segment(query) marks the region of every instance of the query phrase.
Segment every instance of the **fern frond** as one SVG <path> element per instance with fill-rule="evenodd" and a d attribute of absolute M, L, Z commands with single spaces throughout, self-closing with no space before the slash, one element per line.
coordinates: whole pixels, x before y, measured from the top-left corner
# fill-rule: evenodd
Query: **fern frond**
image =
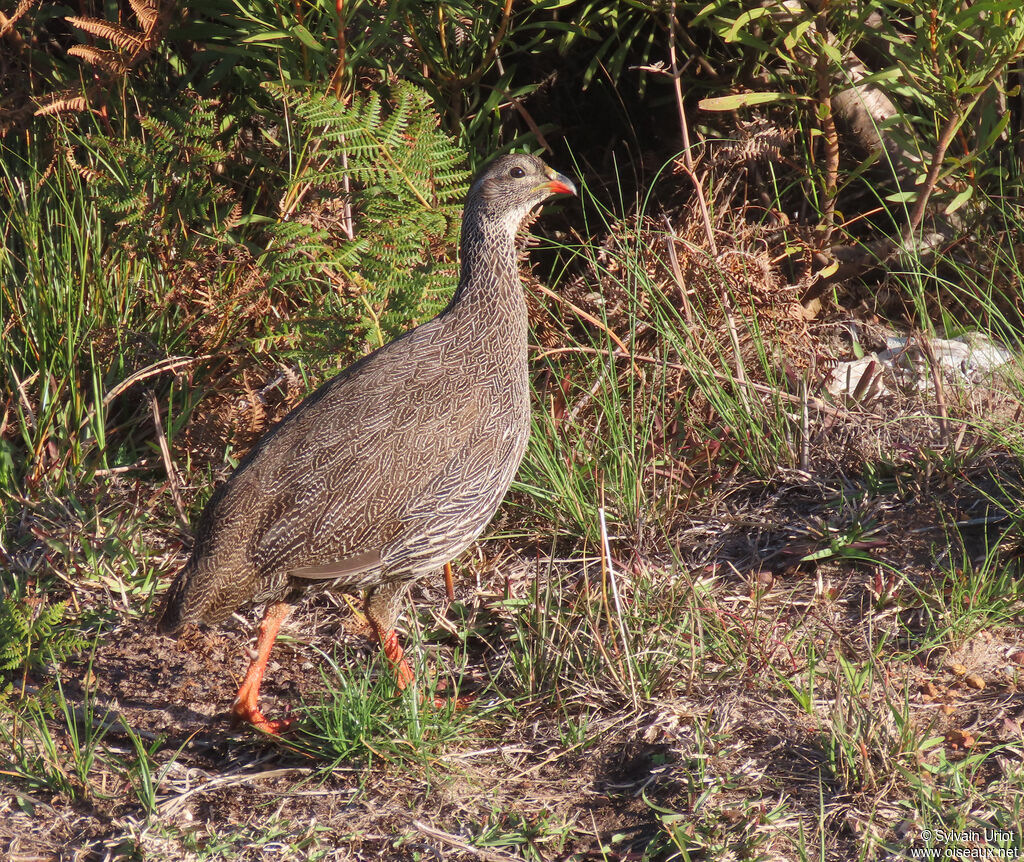
<path fill-rule="evenodd" d="M 129 68 L 123 59 L 123 55 L 117 52 L 92 47 L 85 45 L 74 45 L 68 48 L 67 53 L 72 56 L 76 56 L 88 63 L 116 75 L 124 74 Z"/>
<path fill-rule="evenodd" d="M 243 213 L 243 208 L 241 202 L 237 201 L 233 206 L 225 218 L 223 226 L 225 230 L 233 230 L 240 223 Z"/>
<path fill-rule="evenodd" d="M 399 84 L 392 90 L 389 102 L 376 93 L 346 103 L 329 95 L 272 85 L 266 87 L 287 102 L 295 118 L 296 135 L 308 141 L 309 160 L 296 173 L 293 189 L 284 197 L 291 201 L 310 184 L 326 196 L 337 195 L 342 187 L 353 190 L 349 200 L 356 217 L 357 233 L 351 241 L 339 230 L 328 238 L 295 228 L 295 222 L 282 222 L 270 230 L 280 246 L 272 263 L 278 282 L 317 277 L 358 302 L 346 302 L 342 314 L 360 316 L 338 323 L 349 331 L 371 333 L 375 343 L 398 334 L 412 321 L 437 313 L 453 287 L 457 268 L 454 258 L 436 260 L 436 249 L 455 246 L 462 199 L 468 175 L 462 150 L 440 130 L 439 119 L 428 94 L 413 85 Z"/>
<path fill-rule="evenodd" d="M 4 36 L 13 29 L 14 24 L 36 4 L 37 0 L 21 0 L 10 17 L 6 18 L 0 28 L 0 37 Z"/>
<path fill-rule="evenodd" d="M 96 182 L 103 179 L 106 176 L 101 172 L 90 167 L 79 163 L 75 156 L 74 151 L 71 147 L 66 147 L 64 150 L 67 163 L 76 173 L 88 182 Z"/>
<path fill-rule="evenodd" d="M 54 96 L 51 101 L 39 107 L 35 112 L 35 116 L 43 116 L 63 112 L 80 112 L 88 110 L 90 106 L 88 100 L 82 95 L 72 96 L 66 94 Z"/>
<path fill-rule="evenodd" d="M 159 20 L 159 9 L 157 5 L 149 0 L 129 0 L 132 9 L 143 30 L 148 35 L 154 30 Z"/>
<path fill-rule="evenodd" d="M 67 602 L 58 602 L 48 606 L 40 604 L 31 607 L 26 600 L 21 602 L 8 598 L 0 602 L 0 671 L 9 671 L 24 667 L 41 667 L 50 661 L 63 661 L 68 655 L 85 647 L 85 641 L 74 631 L 60 627 L 67 609 Z"/>
<path fill-rule="evenodd" d="M 138 117 L 143 134 L 117 138 L 100 133 L 89 136 L 88 145 L 81 150 L 87 155 L 88 166 L 74 165 L 76 171 L 93 182 L 92 195 L 101 212 L 112 218 L 120 242 L 158 243 L 167 247 L 191 248 L 201 237 L 216 244 L 227 239 L 224 218 L 239 200 L 236 190 L 224 179 L 222 166 L 232 139 L 224 133 L 214 103 L 186 89 L 173 105 Z"/>
<path fill-rule="evenodd" d="M 141 33 L 101 19 L 73 16 L 66 17 L 67 22 L 91 35 L 108 40 L 121 50 L 133 54 L 143 47 L 144 39 Z"/>

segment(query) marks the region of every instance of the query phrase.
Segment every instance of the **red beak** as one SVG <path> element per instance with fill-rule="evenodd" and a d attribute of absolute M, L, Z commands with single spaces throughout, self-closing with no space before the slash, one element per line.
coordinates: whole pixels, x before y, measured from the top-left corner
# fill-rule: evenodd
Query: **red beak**
<path fill-rule="evenodd" d="M 561 194 L 578 195 L 577 189 L 575 185 L 570 179 L 563 175 L 552 170 L 550 182 L 545 184 L 552 194 Z"/>

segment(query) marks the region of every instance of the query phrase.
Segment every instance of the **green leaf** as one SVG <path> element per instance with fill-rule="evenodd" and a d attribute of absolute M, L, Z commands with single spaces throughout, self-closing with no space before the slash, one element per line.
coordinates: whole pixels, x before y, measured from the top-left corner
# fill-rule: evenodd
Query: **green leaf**
<path fill-rule="evenodd" d="M 299 24 L 292 27 L 292 32 L 303 44 L 312 49 L 318 51 L 325 51 L 324 47 L 312 34 L 305 26 Z"/>
<path fill-rule="evenodd" d="M 1005 111 L 1000 117 L 993 128 L 978 147 L 979 152 L 985 152 L 993 146 L 998 138 L 1002 135 L 1008 124 L 1011 117 L 1011 111 Z"/>
<path fill-rule="evenodd" d="M 803 38 L 808 29 L 812 26 L 813 21 L 809 19 L 797 22 L 796 26 L 784 37 L 783 42 L 784 45 L 791 53 Z"/>
<path fill-rule="evenodd" d="M 720 97 L 713 97 L 701 100 L 698 104 L 699 109 L 709 111 L 729 111 L 742 107 L 786 101 L 798 98 L 779 92 L 749 92 Z"/>
<path fill-rule="evenodd" d="M 843 52 L 835 45 L 829 43 L 825 43 L 820 46 L 820 49 L 836 68 L 842 68 L 847 61 L 847 59 Z"/>
<path fill-rule="evenodd" d="M 947 206 L 944 211 L 947 215 L 954 212 L 966 203 L 972 198 L 974 191 L 974 185 L 968 185 L 965 189 L 958 193 L 950 202 Z"/>
<path fill-rule="evenodd" d="M 918 193 L 915 191 L 907 191 L 905 192 L 894 193 L 885 197 L 884 200 L 893 203 L 908 203 L 916 200 Z"/>
<path fill-rule="evenodd" d="M 732 25 L 728 31 L 722 36 L 726 42 L 738 41 L 740 29 L 745 27 L 751 22 L 770 15 L 772 11 L 768 8 L 760 7 L 741 14 L 734 20 Z"/>
<path fill-rule="evenodd" d="M 244 44 L 257 44 L 275 42 L 291 38 L 289 33 L 282 31 L 268 31 L 270 32 L 260 33 L 256 35 L 247 37 L 240 41 Z M 211 48 L 211 50 L 219 49 L 220 50 L 225 50 L 217 48 Z"/>

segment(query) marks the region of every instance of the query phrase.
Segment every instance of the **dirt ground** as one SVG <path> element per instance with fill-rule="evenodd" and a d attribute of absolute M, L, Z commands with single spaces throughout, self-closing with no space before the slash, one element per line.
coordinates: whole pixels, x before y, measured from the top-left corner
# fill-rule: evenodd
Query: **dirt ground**
<path fill-rule="evenodd" d="M 720 616 L 750 628 L 751 653 L 743 658 L 710 655 L 696 676 L 683 669 L 638 705 L 595 690 L 585 744 L 568 744 L 558 704 L 525 701 L 519 710 L 480 711 L 463 740 L 445 746 L 426 767 L 409 768 L 398 762 L 324 764 L 297 736 L 274 740 L 231 725 L 226 714 L 244 670 L 257 613 L 252 611 L 220 630 L 195 632 L 179 641 L 157 635 L 149 619 L 126 616 L 103 631 L 92 660 L 69 663 L 59 670 L 67 701 L 92 710 L 79 719 L 110 726 L 104 742 L 115 751 L 132 751 L 121 721 L 156 750 L 152 760 L 164 767 L 155 816 L 147 823 L 128 776 L 109 773 L 109 795 L 82 804 L 14 790 L 0 800 L 0 841 L 12 862 L 40 859 L 569 859 L 668 859 L 675 850 L 667 838 L 675 811 L 735 849 L 748 840 L 762 859 L 792 859 L 801 826 L 821 821 L 829 837 L 823 859 L 854 859 L 867 831 L 898 849 L 913 821 L 895 775 L 871 772 L 887 761 L 865 750 L 866 787 L 851 796 L 833 777 L 819 722 L 781 693 L 771 674 L 785 662 L 789 632 L 808 631 L 833 670 L 837 655 L 863 659 L 870 651 L 891 679 L 864 692 L 865 714 L 892 724 L 883 700 L 906 698 L 917 725 L 944 739 L 949 756 L 964 756 L 975 746 L 1020 745 L 1024 700 L 1015 683 L 1024 659 L 1024 631 L 984 626 L 953 646 L 921 654 L 906 639 L 926 610 L 912 601 L 879 602 L 879 572 L 824 562 L 809 569 L 786 563 L 800 548 L 794 530 L 823 500 L 777 486 L 774 493 L 733 498 L 732 513 L 702 512 L 692 528 L 717 533 L 718 558 L 747 559 L 747 566 L 714 571 L 712 597 Z M 376 652 L 339 599 L 311 595 L 287 623 L 264 684 L 262 704 L 269 717 L 316 703 L 323 696 L 322 657 L 341 651 L 339 661 L 366 664 Z M 894 500 L 883 531 L 893 563 L 925 580 L 934 554 L 934 513 L 917 503 L 897 512 Z M 469 675 L 503 684 L 493 666 L 513 645 L 500 624 L 487 644 L 471 647 Z M 493 586 L 461 583 L 458 598 L 478 615 L 506 616 Z M 503 588 L 521 596 L 545 568 L 544 561 L 519 559 Z M 661 577 L 646 601 L 669 602 L 680 586 L 679 578 Z M 416 603 L 443 619 L 444 597 L 431 585 Z M 750 567 L 751 522 L 756 512 L 759 534 L 761 568 Z M 977 775 L 979 784 L 995 779 L 1004 760 L 991 757 Z M 576 588 L 588 573 L 565 570 L 560 584 Z M 837 692 L 822 690 L 816 696 L 824 709 Z M 626 584 L 626 601 L 641 600 Z M 448 646 L 428 648 L 444 659 Z M 888 725 L 875 738 L 900 732 Z M 479 836 L 499 836 L 489 848 Z"/>

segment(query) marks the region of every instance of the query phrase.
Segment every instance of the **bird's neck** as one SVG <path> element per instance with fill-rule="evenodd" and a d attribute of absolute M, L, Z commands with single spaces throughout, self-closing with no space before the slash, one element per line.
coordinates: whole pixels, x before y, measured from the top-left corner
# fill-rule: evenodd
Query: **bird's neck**
<path fill-rule="evenodd" d="M 461 246 L 461 272 L 460 281 L 447 311 L 476 321 L 477 326 L 511 329 L 510 335 L 526 337 L 526 308 L 519 276 L 514 233 L 501 224 L 489 223 L 483 220 L 468 220 L 464 224 Z"/>

